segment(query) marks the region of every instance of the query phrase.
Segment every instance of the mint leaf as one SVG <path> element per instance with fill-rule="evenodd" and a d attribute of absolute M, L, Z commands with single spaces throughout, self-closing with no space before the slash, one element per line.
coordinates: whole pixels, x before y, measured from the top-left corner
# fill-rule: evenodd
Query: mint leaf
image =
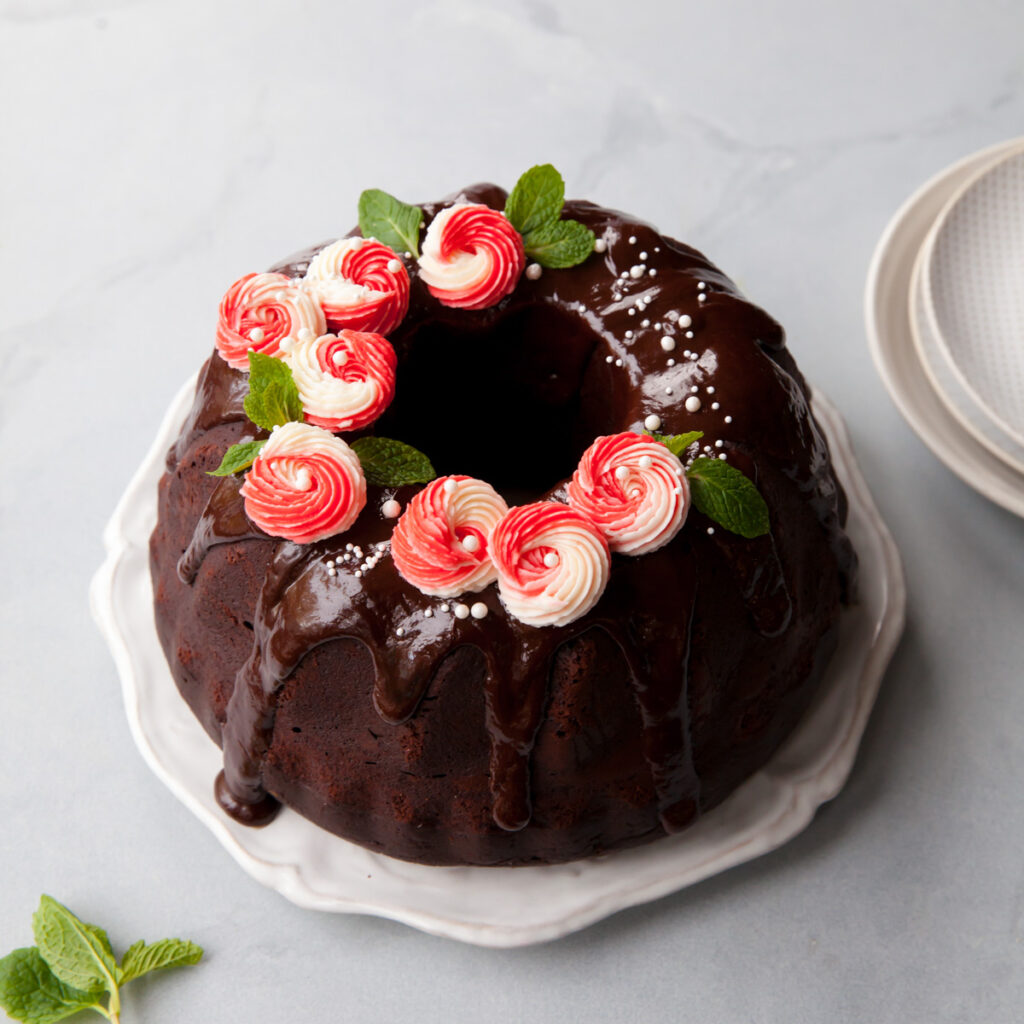
<path fill-rule="evenodd" d="M 253 423 L 268 430 L 291 421 L 302 422 L 304 418 L 302 403 L 289 366 L 283 360 L 250 350 L 248 354 L 250 368 L 249 383 L 249 392 L 244 401 L 245 413 Z"/>
<path fill-rule="evenodd" d="M 415 257 L 419 257 L 419 232 L 423 217 L 422 209 L 404 203 L 387 193 L 377 189 L 370 189 L 362 192 L 358 204 L 359 226 L 363 237 L 372 237 L 400 253 L 408 251 Z"/>
<path fill-rule="evenodd" d="M 583 262 L 592 252 L 595 242 L 595 234 L 580 222 L 569 220 L 556 220 L 532 231 L 524 237 L 525 254 L 544 267 L 556 269 L 571 267 Z"/>
<path fill-rule="evenodd" d="M 141 941 L 134 944 L 125 952 L 121 967 L 124 981 L 130 981 L 154 970 L 195 964 L 199 962 L 204 954 L 202 948 L 192 942 L 176 939 L 165 939 L 149 945 Z"/>
<path fill-rule="evenodd" d="M 372 436 L 357 439 L 351 446 L 360 460 L 367 483 L 379 486 L 398 486 L 417 483 L 428 483 L 436 477 L 436 473 L 428 458 L 421 452 L 409 445 L 393 439 Z"/>
<path fill-rule="evenodd" d="M 33 929 L 39 952 L 57 978 L 65 984 L 90 993 L 99 993 L 116 990 L 117 966 L 105 933 L 101 929 L 85 924 L 59 902 L 44 894 L 33 918 Z"/>
<path fill-rule="evenodd" d="M 267 440 L 257 440 L 249 442 L 237 443 L 231 446 L 225 453 L 219 466 L 213 471 L 209 471 L 206 475 L 217 476 L 231 476 L 250 467 L 265 444 Z"/>
<path fill-rule="evenodd" d="M 564 203 L 564 182 L 559 172 L 549 163 L 532 167 L 521 176 L 507 199 L 504 211 L 505 216 L 521 235 L 525 235 L 558 220 Z"/>
<path fill-rule="evenodd" d="M 98 997 L 65 984 L 54 975 L 35 946 L 15 950 L 0 961 L 0 1005 L 12 1019 L 33 1024 L 52 1024 L 85 1009 L 98 1006 Z"/>
<path fill-rule="evenodd" d="M 703 431 L 692 431 L 675 435 L 667 435 L 644 430 L 644 432 L 666 446 L 677 457 L 682 458 L 688 447 L 705 436 Z"/>
<path fill-rule="evenodd" d="M 737 469 L 726 462 L 718 459 L 698 457 L 687 471 L 693 503 L 698 510 L 727 530 L 749 539 L 769 533 L 770 526 L 767 506 L 753 482 Z"/>

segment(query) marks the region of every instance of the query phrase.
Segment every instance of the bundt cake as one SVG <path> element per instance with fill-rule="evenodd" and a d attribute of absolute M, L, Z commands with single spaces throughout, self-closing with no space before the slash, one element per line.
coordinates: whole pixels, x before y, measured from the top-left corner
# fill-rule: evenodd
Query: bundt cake
<path fill-rule="evenodd" d="M 176 685 L 225 758 L 215 789 L 224 811 L 249 824 L 265 824 L 283 803 L 335 834 L 387 855 L 430 864 L 508 865 L 573 860 L 683 831 L 766 763 L 806 710 L 835 647 L 842 605 L 849 601 L 856 561 L 845 533 L 846 502 L 782 330 L 700 253 L 619 212 L 564 198 L 561 177 L 547 164 L 525 173 L 511 193 L 480 184 L 439 202 L 413 207 L 375 190 L 360 197 L 359 231 L 235 282 L 221 304 L 215 350 L 200 373 L 193 406 L 167 459 L 150 553 L 157 627 Z"/>

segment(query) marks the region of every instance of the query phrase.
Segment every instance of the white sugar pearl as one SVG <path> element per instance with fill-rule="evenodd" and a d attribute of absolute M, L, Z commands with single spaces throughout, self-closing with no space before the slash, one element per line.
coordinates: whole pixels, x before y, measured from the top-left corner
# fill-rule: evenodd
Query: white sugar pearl
<path fill-rule="evenodd" d="M 652 464 L 652 457 L 645 455 L 640 457 L 639 462 L 640 468 L 645 469 L 649 468 Z"/>
<path fill-rule="evenodd" d="M 544 565 L 549 568 L 553 568 L 558 565 L 559 560 L 558 555 L 554 552 L 548 552 L 544 558 Z"/>
<path fill-rule="evenodd" d="M 648 272 L 649 277 L 653 277 L 657 276 L 657 271 L 655 268 L 651 268 Z"/>
<path fill-rule="evenodd" d="M 672 395 L 674 390 L 670 387 L 666 387 L 665 390 L 665 394 L 668 395 Z"/>
<path fill-rule="evenodd" d="M 630 245 L 631 244 L 636 244 L 637 241 L 636 236 L 630 236 L 628 240 Z"/>
<path fill-rule="evenodd" d="M 286 337 L 278 344 L 281 350 L 287 353 L 291 351 L 294 345 L 294 339 L 290 337 Z"/>
<path fill-rule="evenodd" d="M 337 571 L 335 568 L 331 567 L 332 568 L 328 568 L 327 572 L 329 576 L 333 577 L 337 575 Z"/>
<path fill-rule="evenodd" d="M 652 431 L 658 430 L 661 426 L 662 422 L 659 416 L 655 414 L 650 414 L 645 418 L 644 423 L 645 429 Z"/>
<path fill-rule="evenodd" d="M 640 261 L 644 261 L 648 259 L 648 253 L 645 251 L 641 251 L 639 255 Z"/>
<path fill-rule="evenodd" d="M 701 406 L 701 400 L 697 397 L 692 395 L 686 399 L 685 407 L 688 412 L 694 413 L 700 410 Z"/>
<path fill-rule="evenodd" d="M 610 364 L 614 362 L 614 358 L 612 355 L 608 355 L 605 359 L 606 363 Z"/>
<path fill-rule="evenodd" d="M 488 606 L 483 602 L 475 602 L 472 606 L 470 610 L 472 617 L 479 620 L 485 618 L 489 612 Z"/>
<path fill-rule="evenodd" d="M 440 610 L 443 612 L 447 613 L 449 610 L 449 605 L 446 603 L 442 603 L 440 606 Z"/>
<path fill-rule="evenodd" d="M 634 332 L 631 330 L 627 330 L 624 335 L 626 339 L 632 339 L 634 336 Z"/>
<path fill-rule="evenodd" d="M 392 498 L 384 502 L 381 507 L 381 513 L 384 518 L 391 519 L 397 518 L 401 512 L 401 505 L 397 500 Z"/>
<path fill-rule="evenodd" d="M 465 550 L 471 553 L 477 551 L 480 546 L 480 539 L 474 534 L 469 534 L 462 540 L 462 545 Z"/>
<path fill-rule="evenodd" d="M 295 483 L 296 489 L 304 491 L 309 490 L 312 485 L 312 479 L 309 470 L 303 467 L 299 471 L 296 476 Z"/>
<path fill-rule="evenodd" d="M 468 618 L 470 614 L 470 609 L 465 603 L 457 603 L 454 607 L 454 615 L 460 620 Z"/>
<path fill-rule="evenodd" d="M 707 534 L 710 535 L 714 535 L 715 531 L 714 527 L 708 527 L 707 530 Z"/>
<path fill-rule="evenodd" d="M 716 389 L 713 385 L 707 387 L 706 390 L 708 394 L 714 394 Z"/>
<path fill-rule="evenodd" d="M 432 609 L 427 608 L 424 612 L 424 617 L 429 618 L 433 617 L 433 613 Z"/>
<path fill-rule="evenodd" d="M 728 456 L 724 452 L 718 455 L 719 460 L 726 461 Z"/>
<path fill-rule="evenodd" d="M 629 271 L 630 277 L 635 280 L 643 276 L 646 268 L 642 264 L 632 265 Z"/>
<path fill-rule="evenodd" d="M 707 295 L 703 292 L 698 295 L 698 302 L 702 304 L 706 302 Z"/>
<path fill-rule="evenodd" d="M 405 631 L 404 627 L 398 627 L 395 632 L 396 632 L 396 635 L 400 637 L 404 635 Z"/>
<path fill-rule="evenodd" d="M 720 407 L 720 403 L 716 401 L 711 403 L 711 409 L 717 411 Z"/>
<path fill-rule="evenodd" d="M 348 353 L 344 351 L 336 351 L 331 359 L 336 366 L 342 366 L 348 361 Z"/>
<path fill-rule="evenodd" d="M 542 271 L 541 265 L 537 263 L 532 263 L 527 266 L 525 273 L 526 277 L 530 280 L 536 281 L 541 277 Z"/>
<path fill-rule="evenodd" d="M 731 424 L 733 419 L 731 415 L 726 415 L 728 416 L 724 417 L 724 422 L 727 424 Z"/>
<path fill-rule="evenodd" d="M 715 447 L 718 448 L 722 448 L 724 444 L 724 442 L 720 439 L 715 441 Z"/>
<path fill-rule="evenodd" d="M 702 291 L 706 289 L 707 285 L 704 281 L 698 281 L 697 286 L 698 290 Z"/>
<path fill-rule="evenodd" d="M 457 482 L 453 479 L 447 479 L 443 485 L 443 489 L 445 493 L 450 494 L 454 493 L 457 487 Z"/>
<path fill-rule="evenodd" d="M 265 336 L 264 332 L 261 328 L 257 327 L 250 330 L 249 335 L 250 340 L 256 343 L 263 341 Z"/>
<path fill-rule="evenodd" d="M 667 352 L 675 350 L 676 344 L 675 339 L 670 336 L 663 336 L 660 343 L 663 350 Z"/>
<path fill-rule="evenodd" d="M 633 316 L 635 316 L 636 312 L 636 308 L 631 308 L 627 310 L 628 315 Z"/>
<path fill-rule="evenodd" d="M 675 366 L 676 362 L 674 358 L 671 358 L 667 360 L 667 365 L 671 367 L 671 366 Z"/>
<path fill-rule="evenodd" d="M 393 258 L 387 262 L 387 270 L 391 273 L 397 273 L 402 268 L 402 264 L 400 260 Z"/>
<path fill-rule="evenodd" d="M 694 337 L 694 333 L 692 330 L 686 332 L 686 336 L 688 339 L 692 339 Z"/>
<path fill-rule="evenodd" d="M 600 238 L 595 241 L 594 250 L 599 253 L 604 253 L 607 249 L 607 242 L 602 238 Z"/>
<path fill-rule="evenodd" d="M 680 327 L 684 329 L 690 327 L 692 323 L 692 317 L 686 314 L 682 314 L 679 318 L 678 322 Z"/>
<path fill-rule="evenodd" d="M 642 328 L 646 328 L 650 326 L 650 320 L 646 319 L 641 322 L 641 326 Z"/>
<path fill-rule="evenodd" d="M 621 358 L 616 358 L 614 361 L 614 365 L 618 367 L 620 367 L 624 364 Z"/>
<path fill-rule="evenodd" d="M 297 335 L 299 341 L 305 341 L 309 340 L 313 337 L 313 333 L 311 329 L 307 327 L 301 327 Z"/>
<path fill-rule="evenodd" d="M 615 469 L 614 474 L 616 478 L 621 481 L 627 478 L 629 474 L 628 468 L 624 466 L 620 466 Z"/>
<path fill-rule="evenodd" d="M 690 389 L 691 393 L 696 394 L 699 392 L 699 387 L 695 385 L 693 385 Z"/>

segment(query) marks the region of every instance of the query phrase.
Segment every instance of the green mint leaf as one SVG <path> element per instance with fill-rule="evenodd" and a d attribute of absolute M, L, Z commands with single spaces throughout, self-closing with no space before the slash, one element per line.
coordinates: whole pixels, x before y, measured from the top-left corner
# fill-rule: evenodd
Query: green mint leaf
<path fill-rule="evenodd" d="M 753 482 L 737 469 L 726 462 L 718 459 L 698 457 L 687 471 L 693 503 L 698 510 L 727 530 L 749 539 L 767 534 L 770 528 L 768 508 Z"/>
<path fill-rule="evenodd" d="M 409 445 L 393 439 L 372 436 L 358 439 L 351 445 L 361 463 L 367 483 L 379 486 L 398 486 L 417 483 L 428 483 L 436 477 L 436 473 L 428 458 L 421 452 Z"/>
<path fill-rule="evenodd" d="M 524 236 L 558 220 L 564 203 L 564 182 L 559 172 L 549 163 L 532 167 L 521 176 L 507 199 L 504 211 L 506 217 L 515 229 Z"/>
<path fill-rule="evenodd" d="M 289 366 L 280 359 L 250 350 L 248 354 L 250 368 L 249 383 L 249 392 L 244 401 L 245 413 L 254 424 L 268 430 L 292 421 L 302 422 L 304 418 L 301 400 Z"/>
<path fill-rule="evenodd" d="M 40 954 L 60 981 L 79 990 L 95 994 L 116 991 L 117 966 L 105 933 L 101 929 L 85 924 L 59 902 L 44 894 L 33 918 L 33 929 Z"/>
<path fill-rule="evenodd" d="M 228 476 L 236 474 L 250 467 L 265 444 L 265 440 L 252 441 L 234 444 L 226 451 L 219 466 L 213 471 L 209 471 L 206 475 L 217 476 Z"/>
<path fill-rule="evenodd" d="M 692 431 L 675 435 L 667 435 L 644 430 L 644 432 L 666 446 L 677 457 L 682 458 L 688 447 L 705 436 L 703 431 Z"/>
<path fill-rule="evenodd" d="M 0 961 L 0 1006 L 12 1019 L 32 1024 L 51 1024 L 81 1011 L 98 1005 L 98 997 L 65 984 L 55 976 L 35 946 L 15 950 Z"/>
<path fill-rule="evenodd" d="M 595 234 L 580 222 L 569 220 L 557 220 L 531 232 L 524 237 L 525 254 L 544 267 L 555 269 L 568 268 L 583 262 L 592 252 L 595 242 Z"/>
<path fill-rule="evenodd" d="M 201 960 L 204 950 L 190 941 L 175 939 L 165 939 L 149 945 L 141 941 L 134 944 L 127 950 L 122 960 L 121 968 L 124 981 L 130 981 L 154 970 L 197 964 Z"/>
<path fill-rule="evenodd" d="M 400 253 L 410 252 L 414 258 L 419 256 L 419 232 L 423 217 L 422 209 L 404 203 L 387 193 L 377 189 L 370 189 L 362 192 L 358 204 L 359 226 L 363 237 L 372 237 Z"/>

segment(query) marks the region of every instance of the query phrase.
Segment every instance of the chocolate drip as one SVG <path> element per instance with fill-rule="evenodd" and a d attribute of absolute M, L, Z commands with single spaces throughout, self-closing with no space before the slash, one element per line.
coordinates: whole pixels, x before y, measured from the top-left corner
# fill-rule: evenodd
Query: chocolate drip
<path fill-rule="evenodd" d="M 724 536 L 716 531 L 715 545 L 727 566 L 754 625 L 762 636 L 773 637 L 780 635 L 791 622 L 793 607 L 774 539 L 769 535 L 748 541 L 735 535 Z"/>
<path fill-rule="evenodd" d="M 188 547 L 177 563 L 178 577 L 185 583 L 190 585 L 194 582 L 200 566 L 211 548 L 219 544 L 249 539 L 266 538 L 265 534 L 254 526 L 245 514 L 243 500 L 239 492 L 242 482 L 241 476 L 224 477 L 212 493 L 196 526 Z"/>

